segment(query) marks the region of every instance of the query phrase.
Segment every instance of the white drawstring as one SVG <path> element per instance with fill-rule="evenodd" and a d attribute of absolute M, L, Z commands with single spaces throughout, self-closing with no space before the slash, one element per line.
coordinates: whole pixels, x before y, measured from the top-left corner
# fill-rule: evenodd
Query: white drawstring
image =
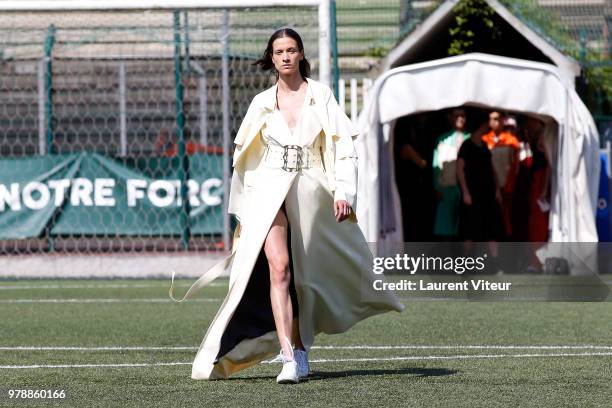
<path fill-rule="evenodd" d="M 285 339 L 289 344 L 291 352 L 291 359 L 288 359 L 283 353 L 282 347 L 280 353 L 273 359 L 269 361 L 270 363 L 281 362 L 283 363 L 287 361 L 293 361 L 294 357 L 293 348 L 287 336 L 285 336 Z"/>
<path fill-rule="evenodd" d="M 293 347 L 291 342 L 287 336 L 285 336 L 284 340 L 288 343 L 289 347 L 289 350 L 291 350 L 291 358 L 288 358 L 287 361 L 293 361 L 294 359 Z M 283 351 L 281 347 L 281 355 Z M 283 361 L 284 363 L 284 360 Z"/>

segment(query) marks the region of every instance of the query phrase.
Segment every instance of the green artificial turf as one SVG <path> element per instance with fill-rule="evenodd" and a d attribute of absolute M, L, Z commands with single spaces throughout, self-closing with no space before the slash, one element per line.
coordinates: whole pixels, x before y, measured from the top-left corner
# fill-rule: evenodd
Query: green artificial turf
<path fill-rule="evenodd" d="M 190 379 L 191 363 L 207 327 L 225 295 L 227 280 L 218 280 L 196 298 L 182 303 L 147 301 L 167 298 L 169 281 L 151 280 L 25 280 L 21 281 L 0 281 L 0 347 L 14 347 L 0 350 L 0 366 L 28 365 L 128 364 L 121 367 L 0 368 L 0 406 L 162 407 L 260 407 L 372 407 L 610 407 L 612 399 L 612 305 L 608 302 L 592 303 L 406 301 L 406 310 L 401 314 L 393 312 L 366 319 L 342 335 L 318 335 L 314 346 L 422 346 L 418 348 L 313 348 L 310 353 L 312 376 L 298 385 L 276 385 L 275 380 L 281 364 L 261 364 L 239 372 L 229 380 L 205 381 Z M 60 401 L 10 401 L 6 390 L 15 389 L 66 389 L 67 399 Z M 186 347 L 172 350 L 15 350 L 16 346 L 129 347 Z M 8 299 L 101 299 L 124 299 L 121 303 L 10 303 Z M 179 280 L 176 296 L 182 295 L 192 280 Z M 560 346 L 589 346 L 593 348 L 560 348 Z M 175 365 L 153 365 L 156 363 L 183 363 Z"/>

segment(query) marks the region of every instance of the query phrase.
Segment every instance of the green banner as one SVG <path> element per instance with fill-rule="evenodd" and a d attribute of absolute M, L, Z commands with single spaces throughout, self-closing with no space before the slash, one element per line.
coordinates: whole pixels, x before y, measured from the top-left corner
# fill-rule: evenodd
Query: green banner
<path fill-rule="evenodd" d="M 95 153 L 80 153 L 18 158 L 0 158 L 0 239 L 22 239 L 42 236 L 47 228 L 50 235 L 127 235 L 150 236 L 180 235 L 183 230 L 179 219 L 184 208 L 181 198 L 181 182 L 178 176 L 180 163 L 178 157 L 111 158 Z M 222 169 L 222 155 L 196 154 L 188 157 L 189 169 L 187 181 L 189 209 L 189 227 L 191 234 L 213 234 L 222 233 L 223 226 Z"/>

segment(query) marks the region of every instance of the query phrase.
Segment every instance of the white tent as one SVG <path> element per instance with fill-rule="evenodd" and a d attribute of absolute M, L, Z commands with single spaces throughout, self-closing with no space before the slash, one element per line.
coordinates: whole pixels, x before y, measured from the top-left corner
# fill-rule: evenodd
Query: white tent
<path fill-rule="evenodd" d="M 377 242 L 379 250 L 388 244 L 402 241 L 401 207 L 395 181 L 393 158 L 393 129 L 396 120 L 402 116 L 464 105 L 469 105 L 502 109 L 536 116 L 545 122 L 545 140 L 554 160 L 550 219 L 550 242 L 594 242 L 598 240 L 595 222 L 599 173 L 599 137 L 593 118 L 569 82 L 554 65 L 485 54 L 474 53 L 398 67 L 387 71 L 375 81 L 369 99 L 359 117 L 360 137 L 356 140 L 359 159 L 359 179 L 357 213 L 359 224 L 369 242 Z"/>
<path fill-rule="evenodd" d="M 445 36 L 455 20 L 456 16 L 455 9 L 460 0 L 445 0 L 439 4 L 433 12 L 398 44 L 393 48 L 385 58 L 383 64 L 385 70 L 403 65 L 408 61 L 418 58 L 419 51 L 436 45 L 436 36 Z M 573 84 L 576 78 L 580 75 L 581 69 L 580 64 L 574 59 L 561 51 L 526 24 L 511 11 L 497 0 L 483 0 L 486 4 L 502 21 L 506 23 L 526 40 L 526 43 L 540 52 L 542 57 L 547 59 L 558 68 L 562 77 Z M 501 52 L 504 47 L 500 47 Z"/>

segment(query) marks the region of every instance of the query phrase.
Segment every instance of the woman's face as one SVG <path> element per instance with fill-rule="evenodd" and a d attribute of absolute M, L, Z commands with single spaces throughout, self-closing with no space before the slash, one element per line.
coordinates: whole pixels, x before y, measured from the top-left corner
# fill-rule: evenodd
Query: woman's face
<path fill-rule="evenodd" d="M 498 131 L 501 127 L 501 115 L 498 111 L 494 111 L 489 114 L 489 125 L 490 129 L 494 131 Z"/>
<path fill-rule="evenodd" d="M 456 130 L 463 130 L 465 126 L 466 120 L 465 112 L 461 111 L 456 111 L 454 112 L 453 113 L 453 124 Z"/>
<path fill-rule="evenodd" d="M 292 75 L 297 72 L 299 72 L 299 63 L 303 58 L 303 54 L 299 50 L 297 43 L 292 37 L 282 37 L 276 39 L 273 43 L 272 60 L 275 67 L 280 75 Z"/>

